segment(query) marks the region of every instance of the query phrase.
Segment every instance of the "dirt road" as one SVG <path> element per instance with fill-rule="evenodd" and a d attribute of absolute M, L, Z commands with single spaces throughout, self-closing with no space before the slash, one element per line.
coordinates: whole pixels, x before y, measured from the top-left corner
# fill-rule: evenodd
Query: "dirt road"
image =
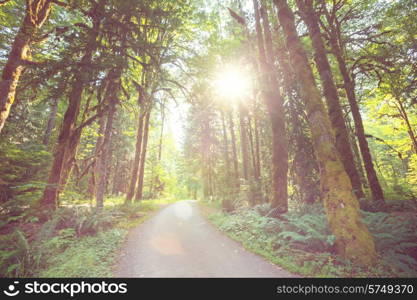
<path fill-rule="evenodd" d="M 172 204 L 164 208 L 154 216 L 130 232 L 115 273 L 116 277 L 294 277 L 290 273 L 266 261 L 261 257 L 247 251 L 240 245 L 220 232 L 201 216 L 196 201 L 188 200 Z"/>

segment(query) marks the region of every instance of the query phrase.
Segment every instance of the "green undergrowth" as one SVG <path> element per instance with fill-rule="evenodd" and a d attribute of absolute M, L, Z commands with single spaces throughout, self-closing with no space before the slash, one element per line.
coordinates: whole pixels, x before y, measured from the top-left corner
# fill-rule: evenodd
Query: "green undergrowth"
<path fill-rule="evenodd" d="M 397 212 L 362 212 L 364 219 L 374 237 L 379 257 L 377 265 L 371 268 L 365 268 L 357 266 L 337 256 L 333 245 L 335 238 L 328 229 L 328 225 L 321 205 L 308 205 L 302 209 L 284 214 L 278 219 L 268 217 L 269 205 L 260 205 L 253 208 L 240 209 L 231 214 L 219 212 L 209 215 L 209 219 L 232 238 L 242 243 L 245 248 L 261 255 L 291 272 L 304 276 L 321 277 L 413 277 L 417 276 L 417 225 L 415 213 Z"/>
<path fill-rule="evenodd" d="M 136 226 L 145 220 L 150 212 L 157 210 L 162 205 L 170 203 L 174 199 L 146 200 L 136 204 L 123 205 L 123 198 L 112 198 L 106 200 L 106 207 L 99 212 L 92 208 L 82 205 L 65 206 L 57 210 L 46 223 L 40 224 L 35 216 L 29 214 L 18 224 L 13 224 L 13 231 L 2 235 L 0 239 L 0 277 L 112 277 L 112 267 L 115 261 L 118 250 L 121 246 L 130 228 Z"/>

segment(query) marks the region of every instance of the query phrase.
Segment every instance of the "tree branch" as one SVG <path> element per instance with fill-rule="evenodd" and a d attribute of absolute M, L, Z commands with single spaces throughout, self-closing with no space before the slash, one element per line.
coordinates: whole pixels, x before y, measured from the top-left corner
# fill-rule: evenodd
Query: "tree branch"
<path fill-rule="evenodd" d="M 52 0 L 51 2 L 57 5 L 62 7 L 69 8 L 70 6 L 69 4 L 58 0 Z"/>
<path fill-rule="evenodd" d="M 2 0 L 4 1 L 0 1 L 0 6 L 1 6 L 9 2 L 11 0 Z"/>

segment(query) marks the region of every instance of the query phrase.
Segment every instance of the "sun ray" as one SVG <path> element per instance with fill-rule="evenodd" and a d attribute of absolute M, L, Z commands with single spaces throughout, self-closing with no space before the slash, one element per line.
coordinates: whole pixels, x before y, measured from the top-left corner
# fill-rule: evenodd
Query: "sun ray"
<path fill-rule="evenodd" d="M 250 76 L 246 70 L 242 67 L 234 66 L 229 66 L 218 72 L 213 82 L 215 91 L 218 96 L 225 99 L 232 101 L 241 101 L 249 97 L 250 93 L 252 89 L 252 84 Z"/>

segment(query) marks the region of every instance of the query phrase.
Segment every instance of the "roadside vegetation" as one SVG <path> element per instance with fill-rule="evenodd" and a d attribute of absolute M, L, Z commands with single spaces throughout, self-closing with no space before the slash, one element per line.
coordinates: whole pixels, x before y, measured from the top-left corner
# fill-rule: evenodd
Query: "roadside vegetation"
<path fill-rule="evenodd" d="M 270 261 L 293 273 L 311 277 L 417 277 L 417 223 L 414 216 L 417 211 L 416 202 L 408 201 L 387 202 L 389 203 L 383 212 L 361 211 L 363 218 L 375 240 L 376 248 L 378 255 L 378 264 L 369 268 L 356 265 L 338 256 L 334 247 L 334 237 L 329 229 L 322 206 L 318 204 L 301 206 L 275 218 L 270 217 L 271 210 L 269 204 L 258 205 L 252 208 L 242 207 L 230 214 L 217 209 L 214 203 L 208 205 L 214 207 L 208 215 L 210 221 L 230 237 L 239 242 L 247 249 L 264 257 Z"/>
<path fill-rule="evenodd" d="M 51 219 L 42 224 L 35 215 L 30 214 L 17 220 L 9 220 L 8 225 L 2 227 L 0 242 L 0 277 L 112 277 L 112 268 L 129 229 L 143 222 L 152 212 L 157 210 L 162 206 L 174 201 L 173 199 L 144 200 L 139 203 L 123 205 L 124 198 L 111 198 L 106 200 L 106 205 L 101 212 L 86 205 L 78 205 L 63 207 L 55 211 Z"/>
<path fill-rule="evenodd" d="M 0 276 L 110 276 L 114 258 L 130 226 L 138 223 L 158 205 L 149 199 L 207 199 L 220 205 L 225 213 L 211 217 L 215 224 L 248 247 L 293 272 L 308 276 L 416 276 L 417 166 L 417 1 L 413 0 L 122 0 L 0 0 Z"/>

